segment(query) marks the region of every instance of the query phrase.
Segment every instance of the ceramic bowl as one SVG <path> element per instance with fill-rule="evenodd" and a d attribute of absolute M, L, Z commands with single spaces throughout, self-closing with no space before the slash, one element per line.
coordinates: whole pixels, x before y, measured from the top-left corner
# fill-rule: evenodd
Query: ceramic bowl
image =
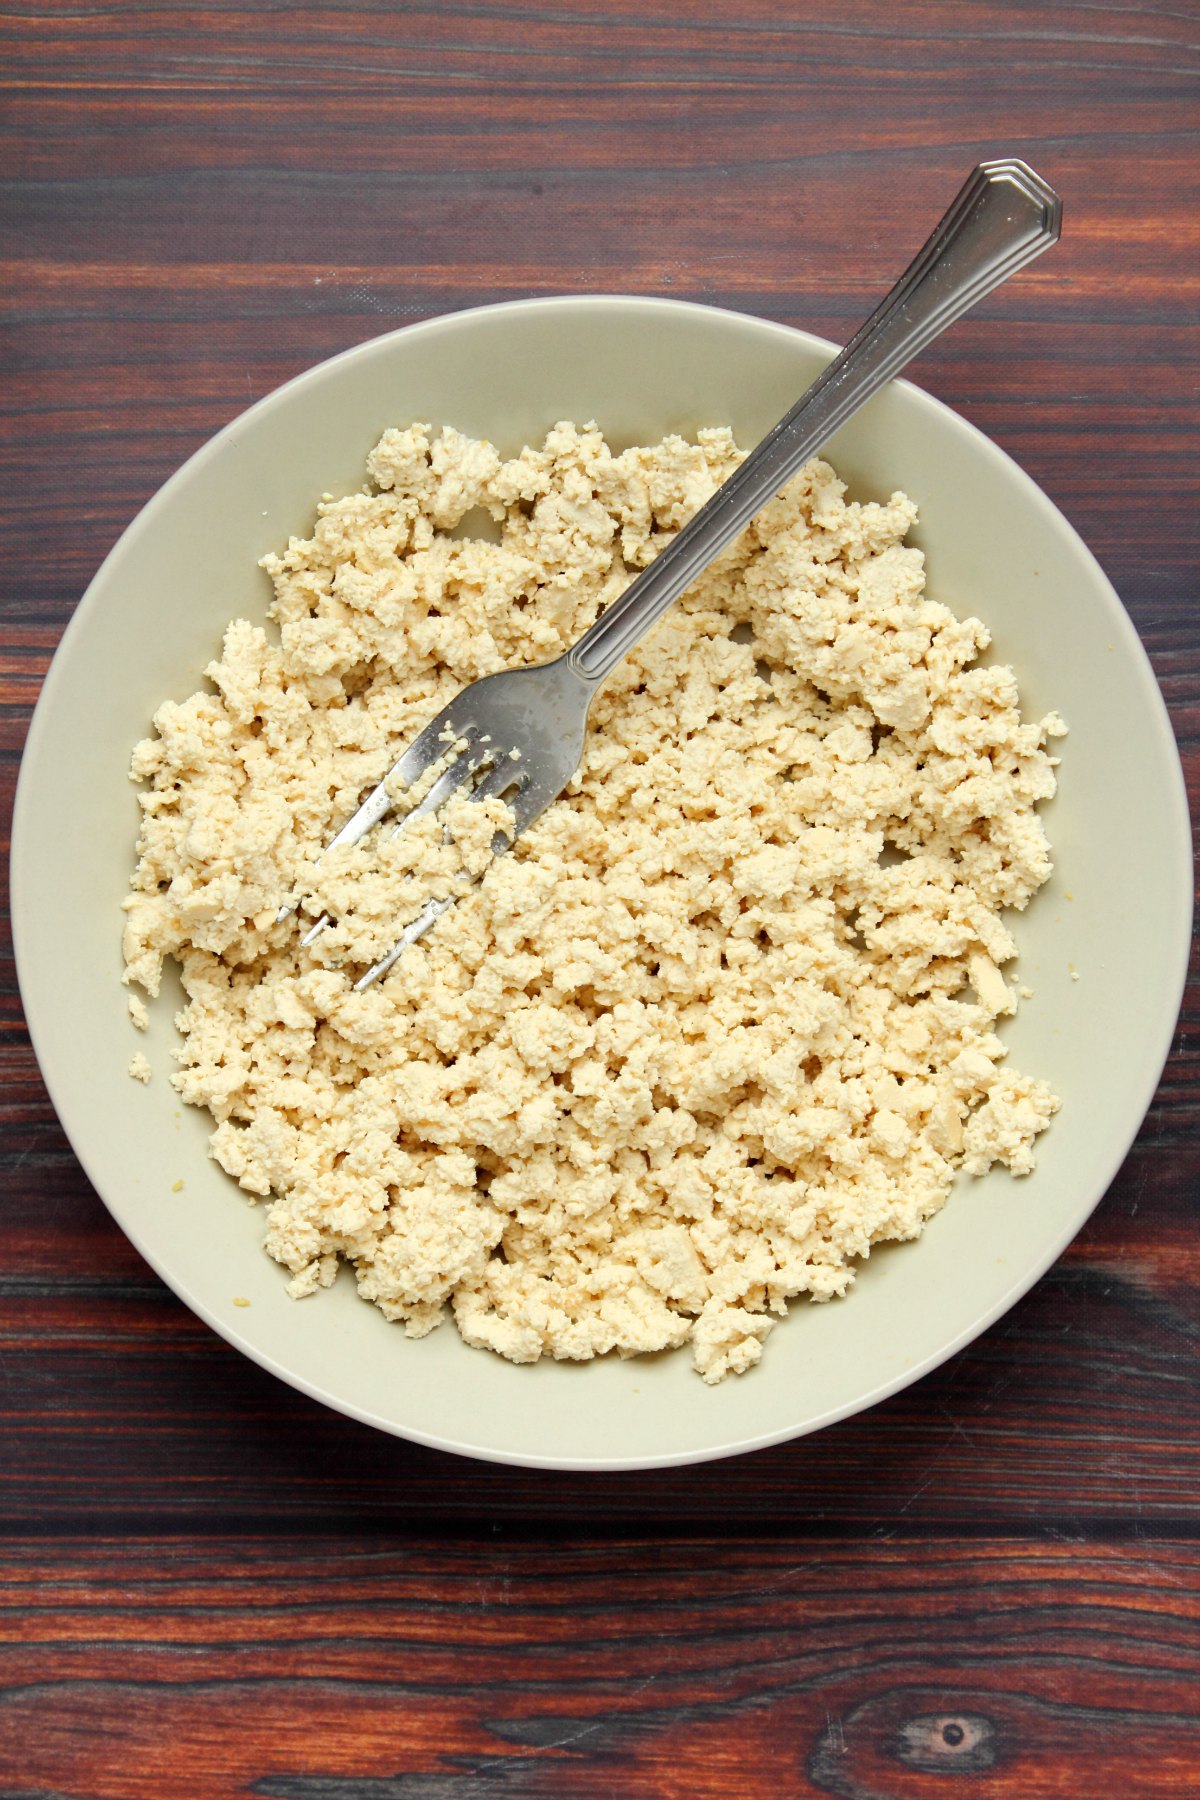
<path fill-rule="evenodd" d="M 14 823 L 12 893 L 21 993 L 53 1104 L 88 1175 L 129 1238 L 179 1296 L 230 1343 L 289 1383 L 348 1415 L 409 1439 L 477 1457 L 552 1468 L 613 1469 L 696 1462 L 790 1439 L 868 1407 L 931 1369 L 999 1318 L 1064 1250 L 1116 1173 L 1154 1093 L 1178 1012 L 1190 927 L 1190 832 L 1177 752 L 1158 688 L 1128 616 L 1091 555 L 1053 504 L 1011 460 L 962 419 L 912 386 L 896 382 L 836 436 L 828 453 L 857 496 L 881 496 L 903 487 L 919 504 L 931 595 L 990 624 L 996 657 L 1015 666 L 1029 716 L 1057 708 L 1067 720 L 1059 796 L 1045 811 L 1057 872 L 1019 922 L 1019 978 L 1036 993 L 1004 1031 L 1019 1067 L 1051 1082 L 1064 1101 L 1028 1179 L 962 1180 L 919 1242 L 875 1252 L 845 1301 L 793 1307 L 752 1373 L 708 1390 L 691 1370 L 689 1353 L 519 1368 L 463 1345 L 450 1325 L 415 1343 L 358 1297 L 346 1270 L 329 1292 L 298 1304 L 285 1297 L 283 1271 L 260 1249 L 262 1215 L 206 1155 L 207 1117 L 180 1106 L 168 1081 L 177 989 L 157 1002 L 145 1041 L 131 1031 L 120 976 L 120 904 L 133 862 L 137 818 L 127 759 L 161 700 L 193 692 L 231 616 L 262 617 L 270 595 L 256 559 L 310 525 L 317 496 L 359 487 L 366 453 L 385 426 L 423 419 L 489 438 L 510 453 L 560 419 L 596 420 L 616 446 L 726 422 L 749 447 L 816 375 L 833 346 L 775 324 L 702 306 L 619 296 L 510 303 L 439 318 L 366 343 L 302 375 L 233 421 L 171 479 L 129 527 L 79 604 L 46 680 L 25 751 Z M 155 1075 L 144 1089 L 125 1073 L 134 1049 L 145 1048 Z"/>

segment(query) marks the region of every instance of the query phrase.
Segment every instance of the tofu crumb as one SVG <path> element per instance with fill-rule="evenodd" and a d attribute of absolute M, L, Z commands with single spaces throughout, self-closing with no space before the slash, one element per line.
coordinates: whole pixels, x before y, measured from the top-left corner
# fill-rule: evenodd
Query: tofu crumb
<path fill-rule="evenodd" d="M 128 1013 L 135 1028 L 140 1031 L 145 1031 L 149 1024 L 149 1013 L 144 1001 L 140 996 L 134 993 L 130 993 L 127 1000 Z"/>
<path fill-rule="evenodd" d="M 127 1071 L 131 1078 L 144 1085 L 150 1083 L 152 1076 L 152 1067 L 145 1055 L 141 1052 L 137 1052 L 130 1060 Z"/>
<path fill-rule="evenodd" d="M 170 1191 L 173 1193 L 183 1192 L 185 1184 L 182 1178 L 173 1183 Z"/>
<path fill-rule="evenodd" d="M 1025 995 L 1002 975 L 1017 950 L 1009 925 L 1051 874 L 1038 805 L 1055 792 L 1059 716 L 1025 720 L 1011 668 L 979 665 L 988 628 L 926 598 L 922 553 L 905 542 L 917 510 L 904 495 L 853 503 L 830 465 L 814 459 L 698 581 L 596 696 L 578 777 L 506 855 L 512 814 L 461 795 L 440 812 L 325 856 L 322 848 L 418 731 L 472 679 L 558 655 L 668 542 L 743 458 L 724 427 L 613 453 L 594 426 L 563 423 L 513 459 L 448 427 L 387 430 L 370 455 L 364 491 L 319 503 L 312 534 L 263 559 L 274 585 L 273 628 L 234 620 L 203 692 L 163 704 L 132 758 L 144 816 L 124 932 L 126 980 L 155 996 L 167 956 L 178 962 L 186 997 L 173 1087 L 214 1118 L 210 1154 L 268 1212 L 265 1244 L 300 1299 L 330 1286 L 344 1260 L 364 1297 L 418 1338 L 452 1316 L 466 1342 L 521 1363 L 690 1348 L 705 1383 L 752 1370 L 792 1300 L 841 1297 L 875 1244 L 917 1237 L 963 1171 L 1028 1173 L 1058 1098 L 1008 1065 L 995 1026 Z M 431 896 L 457 902 L 381 983 L 359 994 L 353 983 Z M 499 542 L 449 535 L 477 507 L 497 523 Z M 325 912 L 333 922 L 305 950 L 302 927 Z"/>

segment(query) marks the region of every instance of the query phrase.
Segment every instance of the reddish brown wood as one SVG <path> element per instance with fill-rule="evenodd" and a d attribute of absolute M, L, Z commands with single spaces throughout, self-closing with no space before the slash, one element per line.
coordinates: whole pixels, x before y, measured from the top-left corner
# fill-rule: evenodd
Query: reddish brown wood
<path fill-rule="evenodd" d="M 832 1793 L 860 1800 L 919 1800 L 946 1792 L 947 1777 L 970 1775 L 969 1793 L 983 1796 L 1180 1795 L 1200 1744 L 1200 1648 L 1193 1628 L 1200 1573 L 1196 1546 L 1164 1541 L 1117 1547 L 891 1540 L 851 1546 L 817 1538 L 800 1546 L 752 1541 L 542 1547 L 414 1542 L 399 1550 L 342 1537 L 274 1541 L 257 1537 L 198 1547 L 187 1541 L 14 1544 L 0 1556 L 0 1786 L 126 1800 L 159 1800 L 187 1769 L 189 1800 L 253 1793 L 297 1800 L 384 1800 L 422 1794 L 631 1795 L 647 1799 Z"/>
<path fill-rule="evenodd" d="M 43 1796 L 286 1795 L 295 1800 L 473 1800 L 476 1794 L 938 1796 L 1180 1795 L 1200 1789 L 1196 1658 L 1200 1387 L 1197 1382 L 1200 1005 L 1194 980 L 1159 1093 L 1125 1170 L 1069 1254 L 1006 1319 L 945 1368 L 864 1417 L 797 1444 L 703 1469 L 589 1479 L 465 1464 L 365 1431 L 284 1388 L 213 1338 L 150 1274 L 89 1190 L 54 1118 L 28 1047 L 5 936 L 0 966 L 0 1793 Z M 74 5 L 0 10 L 0 788 L 4 834 L 28 713 L 77 595 L 136 509 L 192 450 L 249 402 L 312 362 L 382 330 L 455 307 L 528 294 L 622 289 L 726 304 L 844 338 L 979 155 L 1024 153 L 1064 192 L 1067 228 L 1057 251 L 924 355 L 916 378 L 994 436 L 1064 508 L 1117 583 L 1157 668 L 1200 806 L 1200 629 L 1196 619 L 1199 21 L 1179 0 L 1087 3 L 710 0 L 655 11 L 640 0 L 455 0 L 455 4 Z"/>

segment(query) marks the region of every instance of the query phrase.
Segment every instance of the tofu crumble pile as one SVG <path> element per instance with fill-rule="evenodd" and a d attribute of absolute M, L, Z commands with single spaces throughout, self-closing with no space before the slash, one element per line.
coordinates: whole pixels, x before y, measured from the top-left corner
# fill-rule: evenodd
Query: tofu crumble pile
<path fill-rule="evenodd" d="M 558 655 L 663 547 L 742 458 L 725 428 L 613 454 L 596 428 L 562 424 L 513 460 L 448 428 L 388 430 L 370 456 L 365 491 L 320 504 L 313 535 L 268 558 L 276 630 L 234 621 L 204 691 L 161 707 L 132 760 L 144 816 L 125 927 L 126 982 L 154 997 L 167 956 L 182 969 L 178 1093 L 213 1115 L 212 1156 L 267 1208 L 266 1247 L 305 1297 L 352 1264 L 361 1295 L 420 1337 L 451 1312 L 464 1340 L 519 1362 L 652 1352 L 687 1343 L 706 1382 L 749 1369 L 791 1299 L 842 1296 L 873 1244 L 916 1237 L 962 1171 L 1031 1170 L 1034 1140 L 1059 1106 L 1049 1087 L 1010 1068 L 994 1026 L 1018 1001 L 1003 968 L 1017 953 L 1003 910 L 1024 908 L 1052 868 L 1037 803 L 1054 793 L 1057 716 L 1023 722 L 1012 670 L 977 663 L 988 629 L 927 599 L 909 499 L 853 504 L 830 466 L 812 461 L 617 670 L 595 700 L 578 777 L 508 855 L 493 855 L 512 819 L 502 801 L 469 802 L 320 861 L 321 848 L 426 722 L 477 676 Z M 376 986 L 356 994 L 353 983 L 433 894 L 458 901 Z M 304 950 L 304 927 L 327 911 L 335 922 Z"/>

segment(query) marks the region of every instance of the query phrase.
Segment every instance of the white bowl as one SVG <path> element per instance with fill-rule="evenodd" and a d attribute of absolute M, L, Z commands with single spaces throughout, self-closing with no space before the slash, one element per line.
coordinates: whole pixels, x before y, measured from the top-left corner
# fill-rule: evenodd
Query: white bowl
<path fill-rule="evenodd" d="M 932 595 L 990 624 L 997 658 L 1015 664 L 1028 714 L 1057 709 L 1068 719 L 1059 797 L 1046 811 L 1058 872 L 1019 921 L 1020 978 L 1036 991 L 1006 1034 L 1021 1068 L 1053 1084 L 1064 1100 L 1029 1179 L 962 1180 L 919 1243 L 876 1252 L 845 1301 L 797 1306 L 772 1335 L 759 1369 L 708 1390 L 691 1371 L 689 1354 L 519 1368 L 463 1345 L 451 1325 L 415 1343 L 358 1298 L 345 1271 L 330 1292 L 299 1304 L 285 1298 L 283 1273 L 260 1248 L 262 1217 L 206 1155 L 207 1117 L 179 1105 L 169 1082 L 173 1003 L 160 1000 L 145 1044 L 130 1029 L 120 977 L 120 904 L 132 865 L 137 810 L 126 774 L 130 749 L 163 698 L 191 693 L 231 616 L 261 617 L 270 594 L 256 559 L 309 525 L 317 496 L 360 486 L 365 455 L 384 426 L 427 418 L 517 449 L 558 419 L 596 420 L 618 445 L 727 421 L 750 446 L 812 379 L 833 347 L 776 324 L 681 302 L 612 297 L 534 301 L 478 309 L 414 326 L 362 345 L 302 375 L 233 422 L 177 472 L 128 529 L 87 591 L 54 658 L 29 734 L 17 797 L 12 856 L 12 902 L 22 996 L 47 1086 L 82 1165 L 124 1231 L 177 1294 L 229 1342 L 286 1381 L 343 1412 L 406 1438 L 487 1459 L 558 1468 L 630 1468 L 700 1461 L 785 1440 L 861 1410 L 933 1368 L 1003 1314 L 1057 1257 L 1107 1189 L 1150 1103 L 1171 1038 L 1183 984 L 1191 917 L 1190 829 L 1176 746 L 1147 658 L 1113 590 L 1073 530 L 1034 484 L 980 433 L 914 387 L 897 382 L 838 434 L 828 452 L 855 494 L 883 497 L 900 486 L 918 501 Z M 155 1070 L 147 1089 L 127 1078 L 128 1059 L 144 1046 Z"/>

